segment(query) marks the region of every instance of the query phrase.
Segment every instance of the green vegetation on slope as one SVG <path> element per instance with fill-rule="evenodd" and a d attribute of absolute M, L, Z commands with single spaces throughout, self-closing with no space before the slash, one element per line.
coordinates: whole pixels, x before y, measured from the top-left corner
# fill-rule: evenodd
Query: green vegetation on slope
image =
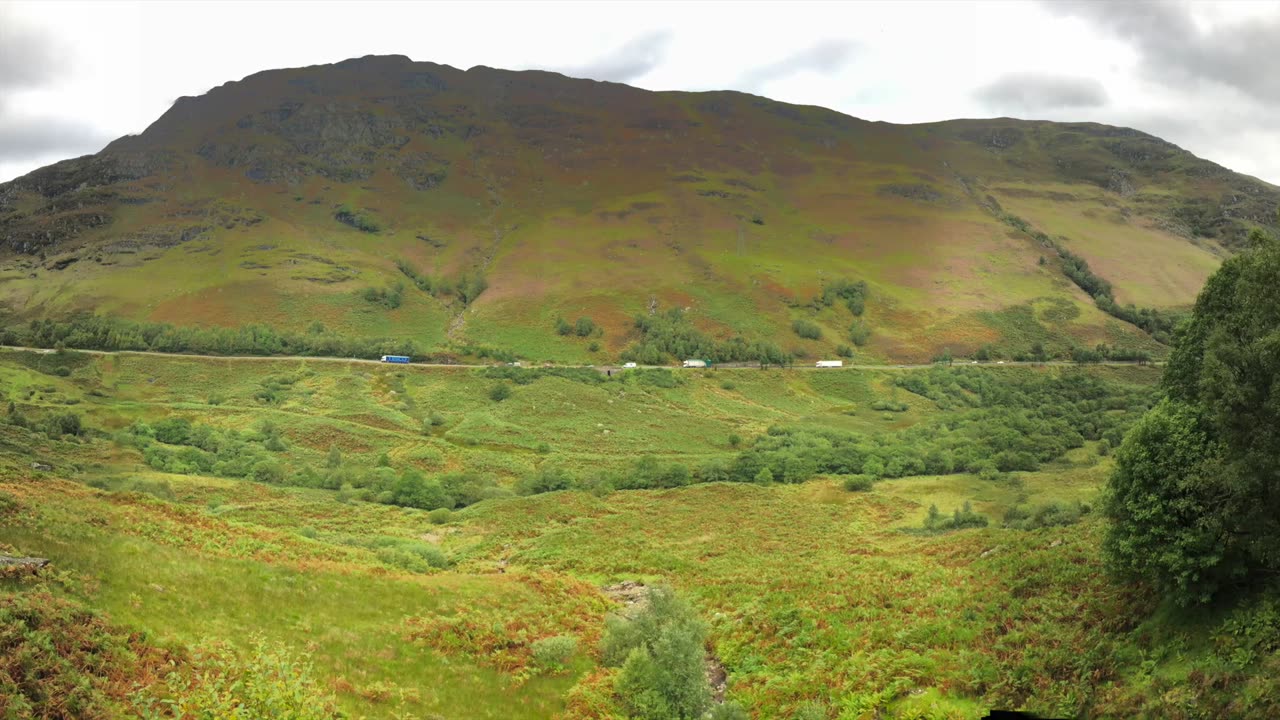
<path fill-rule="evenodd" d="M 670 585 L 707 625 L 705 649 L 728 676 L 727 703 L 712 705 L 719 718 L 785 716 L 979 717 L 985 707 L 1021 707 L 1051 715 L 1161 713 L 1188 703 L 1236 715 L 1267 708 L 1269 625 L 1230 631 L 1249 616 L 1195 618 L 1150 616 L 1155 598 L 1143 585 L 1115 586 L 1102 571 L 1099 547 L 1106 525 L 1082 509 L 1111 469 L 1110 440 L 1145 409 L 1155 371 L 1147 368 L 944 369 L 908 374 L 757 371 L 681 374 L 655 370 L 613 380 L 589 371 L 513 368 L 457 370 L 279 361 L 9 353 L 0 356 L 0 389 L 29 426 L 0 423 L 0 541 L 3 553 L 51 557 L 60 579 L 47 592 L 108 614 L 118 627 L 146 631 L 154 646 L 179 654 L 221 639 L 239 659 L 253 654 L 252 635 L 311 662 L 314 676 L 351 715 L 394 716 L 619 718 L 667 702 L 664 665 L 607 661 L 600 644 L 623 587 Z M 1006 438 L 1037 443 L 1051 439 L 1059 414 L 1083 439 L 1041 448 L 1037 469 L 883 478 L 852 494 L 823 472 L 804 483 L 782 484 L 793 457 L 838 457 L 850 448 L 823 442 L 828 432 L 891 458 L 985 442 L 980 428 L 990 425 L 992 461 Z M 309 466 L 316 477 L 345 477 L 348 488 L 298 487 L 148 469 L 146 447 L 179 453 L 187 441 L 273 460 L 288 479 Z M 471 474 L 477 484 L 453 486 L 471 499 L 445 512 L 386 506 L 357 482 L 387 474 L 439 482 Z M 778 460 L 774 482 L 685 484 L 744 454 Z M 62 434 L 44 421 L 63 412 L 81 417 L 80 434 Z M 511 397 L 496 404 L 487 395 L 495 380 L 510 384 Z M 22 598 L 27 585 L 0 580 L 0 595 Z M 1226 687 L 1253 687 L 1247 704 Z M 651 644 L 646 657 L 669 657 Z M 595 483 L 598 473 L 622 482 Z"/>
<path fill-rule="evenodd" d="M 99 154 L 46 167 L 0 188 L 0 303 L 19 324 L 89 311 L 133 321 L 230 328 L 259 325 L 300 334 L 317 321 L 338 335 L 392 337 L 434 354 L 469 345 L 536 360 L 587 363 L 650 350 L 633 321 L 657 308 L 679 308 L 714 348 L 772 344 L 779 357 L 830 357 L 842 349 L 876 360 L 927 360 L 947 350 L 962 357 L 987 344 L 1003 354 L 1025 352 L 1038 340 L 1054 354 L 1101 343 L 1159 354 L 1159 343 L 1128 322 L 1156 326 L 1189 301 L 1205 278 L 1253 226 L 1272 226 L 1280 192 L 1135 131 L 1096 125 L 991 120 L 894 127 L 734 93 L 655 93 L 538 73 L 511 73 L 485 68 L 464 71 L 400 58 L 364 58 L 334 65 L 264 72 L 180 103 L 139 136 L 119 140 Z M 1114 301 L 1089 301 L 1053 266 L 1038 264 L 1047 248 L 1008 229 L 988 207 L 1070 238 L 1059 245 L 1113 284 Z M 556 334 L 556 319 L 591 318 L 601 335 Z M 818 336 L 790 332 L 797 319 L 817 325 Z M 422 291 L 390 293 L 397 281 Z M 511 90 L 494 98 L 495 83 Z"/>

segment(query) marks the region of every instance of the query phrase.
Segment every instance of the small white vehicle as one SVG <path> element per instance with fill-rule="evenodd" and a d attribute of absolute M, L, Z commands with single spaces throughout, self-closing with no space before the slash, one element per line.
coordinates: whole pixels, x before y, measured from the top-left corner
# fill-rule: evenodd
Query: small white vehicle
<path fill-rule="evenodd" d="M 623 369 L 632 369 L 637 368 L 637 363 L 633 362 L 628 362 L 623 365 Z"/>
<path fill-rule="evenodd" d="M 839 368 L 843 367 L 843 361 L 839 360 L 821 360 L 816 363 L 815 367 L 820 368 Z"/>
<path fill-rule="evenodd" d="M 999 362 L 998 360 L 996 364 L 1005 364 L 1005 361 L 1001 360 Z"/>

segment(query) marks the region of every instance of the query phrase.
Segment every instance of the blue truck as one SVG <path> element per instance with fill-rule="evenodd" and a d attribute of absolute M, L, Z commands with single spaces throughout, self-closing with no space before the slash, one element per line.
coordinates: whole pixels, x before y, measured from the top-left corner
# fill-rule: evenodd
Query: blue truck
<path fill-rule="evenodd" d="M 381 362 L 388 363 L 409 364 L 411 359 L 409 356 L 390 355 L 382 355 Z"/>

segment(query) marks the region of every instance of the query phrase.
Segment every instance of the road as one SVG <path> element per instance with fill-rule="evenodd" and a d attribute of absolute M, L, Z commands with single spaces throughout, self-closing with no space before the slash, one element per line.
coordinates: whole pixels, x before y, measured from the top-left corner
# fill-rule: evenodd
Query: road
<path fill-rule="evenodd" d="M 393 365 L 379 360 L 320 356 L 205 355 L 192 353 L 173 353 L 125 350 L 115 351 L 67 349 L 71 351 L 98 356 L 119 355 L 128 355 L 258 362 L 299 361 L 385 365 Z M 781 369 L 814 371 L 863 370 L 915 370 L 936 367 L 939 363 L 917 364 L 851 364 L 836 368 L 818 368 L 811 365 L 799 365 Z M 954 363 L 952 367 L 1077 367 L 1081 365 L 1070 361 L 1055 360 L 1042 362 L 1028 361 L 993 361 L 985 362 L 963 361 Z M 477 369 L 502 366 L 502 363 L 479 364 L 434 363 L 414 362 L 407 365 L 396 364 L 395 367 L 462 368 Z M 572 368 L 592 368 L 601 372 L 625 369 L 614 365 L 582 365 L 529 363 L 521 366 L 530 368 L 549 367 Z M 0 350 L 11 352 L 32 352 L 46 354 L 56 352 L 52 349 L 17 346 L 0 346 Z M 715 365 L 716 370 L 753 370 L 759 367 L 755 364 L 736 363 Z M 1106 361 L 1087 364 L 1096 366 L 1128 366 L 1141 364 L 1133 361 Z M 645 365 L 637 369 L 653 369 L 657 368 L 682 369 L 678 367 Z M 1163 362 L 1152 362 L 1147 365 L 1163 365 Z"/>

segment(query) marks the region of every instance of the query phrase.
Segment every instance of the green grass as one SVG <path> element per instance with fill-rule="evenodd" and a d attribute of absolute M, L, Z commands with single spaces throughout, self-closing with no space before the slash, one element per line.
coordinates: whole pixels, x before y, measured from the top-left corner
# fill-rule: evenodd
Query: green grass
<path fill-rule="evenodd" d="M 152 643 L 180 649 L 225 639 L 244 653 L 256 635 L 311 658 L 318 678 L 355 717 L 616 717 L 611 669 L 601 667 L 595 648 L 611 605 L 598 588 L 617 581 L 667 582 L 692 601 L 711 628 L 711 647 L 729 673 L 729 695 L 759 718 L 788 717 L 806 704 L 821 703 L 830 717 L 879 711 L 887 716 L 978 717 L 989 707 L 1018 707 L 1058 715 L 1164 706 L 1139 654 L 1153 642 L 1201 648 L 1161 660 L 1160 677 L 1183 679 L 1212 667 L 1216 621 L 1160 620 L 1146 591 L 1112 584 L 1099 564 L 1102 522 L 1095 512 L 1076 525 L 1028 531 L 1002 529 L 1000 520 L 1011 506 L 1096 501 L 1111 464 L 1090 442 L 1035 471 L 989 481 L 965 474 L 880 480 L 867 492 L 847 492 L 837 476 L 795 485 L 704 484 L 675 490 L 555 493 L 487 500 L 440 518 L 421 511 L 342 499 L 338 493 L 150 470 L 135 450 L 108 435 L 135 422 L 174 416 L 245 432 L 267 419 L 279 426 L 288 448 L 277 456 L 290 467 L 323 467 L 332 445 L 352 468 L 372 467 L 385 452 L 394 468 L 479 471 L 508 485 L 546 463 L 584 475 L 599 469 L 624 470 L 641 454 L 697 464 L 734 455 L 729 435 L 751 439 L 771 426 L 847 430 L 872 437 L 953 417 L 932 401 L 894 386 L 890 372 L 711 371 L 682 374 L 671 389 L 629 380 L 588 381 L 550 376 L 512 385 L 512 397 L 495 404 L 486 371 L 307 362 L 70 355 L 70 377 L 44 373 L 55 356 L 0 355 L 0 402 L 13 399 L 29 417 L 70 408 L 85 415 L 88 437 L 54 440 L 0 423 L 0 491 L 15 504 L 0 520 L 0 551 L 50 556 L 61 573 L 47 587 L 100 611 L 121 627 L 146 631 Z M 917 532 L 931 504 L 947 513 L 967 502 L 992 521 L 988 528 L 929 535 Z M 533 664 L 534 642 L 561 634 L 576 637 L 579 651 L 565 670 L 544 675 Z M 451 567 L 406 569 L 387 548 L 436 547 Z M 1118 388 L 1154 382 L 1150 367 L 1085 368 Z M 278 405 L 254 400 L 264 381 L 292 377 Z M 1011 379 L 1066 369 L 988 369 Z M 1243 671 L 1256 689 L 1268 687 L 1256 664 Z M 876 401 L 906 404 L 905 412 L 874 412 Z M 446 418 L 440 427 L 421 425 L 432 411 Z M 33 459 L 54 464 L 51 472 L 32 471 Z M 0 579 L 0 593 L 27 592 Z"/>

